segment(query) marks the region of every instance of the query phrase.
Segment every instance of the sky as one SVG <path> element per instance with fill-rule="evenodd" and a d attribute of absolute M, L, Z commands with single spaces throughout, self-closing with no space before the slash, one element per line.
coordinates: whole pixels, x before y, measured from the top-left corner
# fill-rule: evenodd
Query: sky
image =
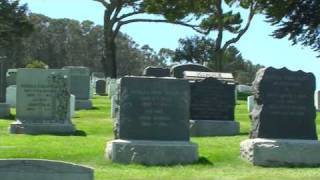
<path fill-rule="evenodd" d="M 308 47 L 304 47 L 299 45 L 292 46 L 292 43 L 286 39 L 275 39 L 270 36 L 275 28 L 264 21 L 266 19 L 261 15 L 257 15 L 253 20 L 248 31 L 235 46 L 239 49 L 244 58 L 256 64 L 260 64 L 266 66 L 272 66 L 278 68 L 286 67 L 291 70 L 302 70 L 307 72 L 311 72 L 317 77 L 317 89 L 320 90 L 320 58 L 315 57 L 320 54 L 313 51 Z M 34 13 L 38 13 L 43 14 L 52 18 L 66 18 L 75 19 L 81 21 L 86 20 L 90 20 L 98 24 L 103 25 L 103 19 L 104 9 L 101 4 L 92 0 L 21 0 L 21 3 L 27 3 L 30 11 Z M 141 46 L 146 44 L 157 51 L 162 48 L 168 48 L 173 50 L 178 47 L 178 39 L 197 35 L 197 33 L 188 28 L 174 25 L 164 24 L 135 23 L 124 26 L 121 30 L 122 32 L 127 34 L 136 42 Z M 208 37 L 215 38 L 215 34 L 210 34 Z"/>

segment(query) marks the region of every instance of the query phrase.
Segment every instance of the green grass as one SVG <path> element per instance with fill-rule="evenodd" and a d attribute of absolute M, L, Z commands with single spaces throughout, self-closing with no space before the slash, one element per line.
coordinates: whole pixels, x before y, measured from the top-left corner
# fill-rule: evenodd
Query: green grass
<path fill-rule="evenodd" d="M 59 160 L 81 164 L 93 167 L 95 170 L 95 180 L 122 180 L 127 179 L 134 180 L 143 179 L 168 180 L 172 179 L 177 180 L 222 180 L 226 179 L 253 180 L 259 179 L 264 180 L 276 179 L 283 180 L 316 180 L 320 179 L 320 168 L 269 168 L 255 167 L 240 159 L 239 154 L 239 143 L 243 140 L 247 138 L 250 126 L 250 122 L 246 108 L 245 101 L 239 101 L 236 110 L 236 118 L 241 124 L 241 135 L 232 137 L 192 138 L 192 141 L 198 144 L 199 150 L 200 161 L 192 165 L 179 166 L 162 166 L 148 167 L 140 165 L 122 165 L 109 162 L 104 159 L 104 150 L 107 141 L 113 139 L 112 126 L 112 122 L 110 118 L 110 100 L 106 97 L 97 96 L 93 99 L 94 109 L 92 110 L 77 111 L 73 121 L 76 125 L 77 129 L 86 133 L 86 136 L 80 136 L 84 133 L 78 133 L 79 136 L 29 135 L 12 135 L 8 134 L 8 126 L 14 120 L 0 120 L 0 158 L 35 158 Z M 317 121 L 320 126 L 320 120 L 318 116 Z M 15 113 L 14 108 L 11 112 Z"/>

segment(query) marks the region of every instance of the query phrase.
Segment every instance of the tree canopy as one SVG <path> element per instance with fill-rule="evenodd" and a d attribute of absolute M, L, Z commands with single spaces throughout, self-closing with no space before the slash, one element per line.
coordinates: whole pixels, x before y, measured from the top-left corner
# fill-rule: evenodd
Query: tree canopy
<path fill-rule="evenodd" d="M 279 0 L 275 1 L 269 0 L 258 0 L 259 3 L 267 17 L 267 21 L 278 28 L 272 33 L 275 38 L 283 38 L 287 37 L 294 43 L 292 44 L 302 43 L 302 45 L 309 46 L 316 51 L 320 51 L 320 0 Z"/>

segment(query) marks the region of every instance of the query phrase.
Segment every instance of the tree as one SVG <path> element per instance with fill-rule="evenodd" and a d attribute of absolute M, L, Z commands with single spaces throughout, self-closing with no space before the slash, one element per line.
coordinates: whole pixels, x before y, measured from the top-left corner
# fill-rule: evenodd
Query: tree
<path fill-rule="evenodd" d="M 22 39 L 28 36 L 32 32 L 33 28 L 32 24 L 29 21 L 27 15 L 27 10 L 28 10 L 26 5 L 19 5 L 19 1 L 0 0 L 0 55 L 8 56 L 8 59 L 12 59 L 19 54 L 19 52 L 21 49 L 21 45 Z M 5 50 L 10 49 L 9 52 Z"/>
<path fill-rule="evenodd" d="M 253 0 L 182 0 L 178 1 L 166 0 L 150 0 L 151 7 L 149 7 L 149 11 L 157 13 L 162 13 L 168 20 L 173 21 L 187 19 L 194 17 L 193 21 L 200 21 L 199 26 L 202 31 L 197 31 L 203 33 L 207 35 L 213 31 L 217 32 L 215 40 L 215 46 L 212 48 L 216 57 L 216 67 L 219 71 L 223 71 L 222 57 L 227 48 L 233 44 L 239 41 L 242 36 L 246 33 L 250 26 L 252 20 L 255 14 L 258 9 L 257 3 Z M 240 7 L 243 9 L 248 9 L 249 11 L 248 20 L 243 25 L 243 20 L 240 14 L 241 13 L 237 13 L 230 9 L 231 8 Z M 226 32 L 236 35 L 234 37 L 228 40 L 224 40 L 223 38 Z M 225 10 L 223 8 L 227 6 L 229 9 Z"/>
<path fill-rule="evenodd" d="M 294 43 L 292 44 L 302 43 L 302 45 L 309 46 L 316 51 L 320 51 L 320 0 L 279 0 L 275 1 L 265 0 L 258 0 L 259 4 L 263 8 L 263 12 L 266 16 L 268 21 L 273 25 L 279 27 L 272 33 L 273 37 L 281 39 L 282 38 L 287 37 Z"/>
<path fill-rule="evenodd" d="M 157 22 L 168 23 L 169 21 L 164 19 L 160 19 L 142 18 L 138 15 L 149 13 L 145 10 L 150 6 L 150 2 L 155 3 L 158 2 L 153 2 L 149 0 L 92 0 L 101 3 L 105 7 L 104 18 L 104 38 L 105 44 L 103 57 L 101 62 L 102 62 L 106 75 L 116 79 L 117 75 L 117 71 L 116 52 L 117 48 L 115 40 L 122 26 L 132 23 L 141 22 Z M 196 27 L 187 23 L 180 21 L 170 21 L 170 23 L 178 24 L 192 28 L 196 29 Z"/>

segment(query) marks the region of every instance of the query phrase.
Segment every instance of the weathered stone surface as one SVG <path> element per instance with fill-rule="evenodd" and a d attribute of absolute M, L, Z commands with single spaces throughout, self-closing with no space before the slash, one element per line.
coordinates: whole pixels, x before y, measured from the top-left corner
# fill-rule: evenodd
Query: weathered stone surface
<path fill-rule="evenodd" d="M 17 114 L 16 118 L 17 122 L 12 124 L 10 128 L 10 133 L 26 133 L 37 134 L 38 132 L 45 133 L 61 133 L 61 130 L 67 130 L 62 133 L 73 133 L 74 129 L 70 119 L 70 85 L 68 77 L 68 71 L 64 70 L 57 70 L 49 69 L 51 70 L 39 69 L 19 69 L 17 76 L 17 106 L 16 108 Z M 58 129 L 53 127 L 61 127 Z M 44 131 L 48 130 L 48 132 Z"/>
<path fill-rule="evenodd" d="M 16 85 L 16 81 L 17 69 L 8 69 L 6 74 L 6 78 L 7 86 Z"/>
<path fill-rule="evenodd" d="M 184 71 L 184 78 L 190 80 L 196 80 L 210 78 L 214 78 L 224 82 L 230 82 L 235 83 L 234 77 L 233 77 L 232 73 L 213 72 L 207 72 L 189 71 Z"/>
<path fill-rule="evenodd" d="M 237 85 L 236 90 L 237 88 L 237 91 L 241 93 L 252 94 L 253 92 L 253 90 L 251 86 L 245 85 Z"/>
<path fill-rule="evenodd" d="M 190 111 L 192 120 L 215 120 L 222 121 L 220 120 L 230 121 L 234 121 L 235 97 L 235 85 L 233 84 L 224 83 L 214 78 L 206 78 L 206 79 L 190 83 L 191 87 L 191 104 Z"/>
<path fill-rule="evenodd" d="M 16 107 L 16 85 L 11 85 L 7 87 L 6 92 L 6 103 L 10 105 L 12 107 Z"/>
<path fill-rule="evenodd" d="M 75 100 L 76 102 L 75 98 L 76 99 L 74 95 L 72 93 L 70 96 L 70 114 L 72 118 L 75 114 Z"/>
<path fill-rule="evenodd" d="M 248 96 L 247 99 L 247 109 L 249 113 L 253 110 L 254 105 L 255 107 L 255 102 L 253 94 L 252 96 Z"/>
<path fill-rule="evenodd" d="M 89 68 L 80 66 L 67 66 L 62 68 L 69 71 L 69 73 L 71 94 L 75 95 L 76 97 L 76 99 L 86 100 L 90 98 L 90 72 Z"/>
<path fill-rule="evenodd" d="M 232 121 L 216 121 L 208 120 L 191 120 L 190 123 L 190 135 L 193 136 L 203 137 L 206 136 L 229 136 L 238 135 L 240 131 L 240 127 L 238 122 Z"/>
<path fill-rule="evenodd" d="M 178 78 L 182 78 L 184 77 L 184 73 L 185 71 L 189 71 L 206 72 L 211 72 L 213 71 L 208 68 L 204 66 L 195 64 L 183 64 L 181 65 L 177 65 L 172 67 L 171 70 L 171 75 L 174 77 Z"/>
<path fill-rule="evenodd" d="M 166 68 L 156 67 L 148 67 L 144 69 L 143 75 L 146 76 L 161 77 L 170 77 L 170 69 Z"/>
<path fill-rule="evenodd" d="M 97 81 L 96 82 L 96 87 L 95 85 L 96 93 L 96 94 L 101 95 L 105 95 L 106 93 L 106 81 L 104 80 L 99 80 Z"/>
<path fill-rule="evenodd" d="M 108 86 L 108 95 L 110 99 L 111 99 L 116 92 L 117 86 L 117 79 L 110 79 L 107 88 Z"/>
<path fill-rule="evenodd" d="M 190 87 L 187 80 L 181 80 L 170 78 L 159 78 L 137 77 L 125 77 L 121 79 L 120 85 L 119 102 L 120 108 L 118 117 L 115 123 L 115 138 L 122 139 L 148 140 L 189 141 L 189 115 L 190 93 Z"/>
<path fill-rule="evenodd" d="M 135 163 L 149 165 L 162 165 L 185 164 L 192 163 L 197 161 L 198 159 L 197 145 L 189 142 L 181 141 L 139 141 L 135 140 L 131 141 L 125 140 L 115 140 L 108 143 L 106 150 L 106 157 L 114 162 L 126 164 L 131 163 Z"/>
<path fill-rule="evenodd" d="M 7 64 L 6 60 L 1 58 L 0 59 L 0 103 L 5 103 L 6 101 L 6 86 L 7 88 L 6 80 Z"/>
<path fill-rule="evenodd" d="M 265 68 L 258 71 L 255 81 L 253 82 L 254 94 L 257 103 L 252 112 L 251 111 L 252 129 L 250 136 L 252 138 L 264 138 L 287 139 L 297 139 L 316 140 L 317 138 L 315 119 L 316 115 L 314 104 L 315 78 L 313 74 L 300 71 L 295 72 L 284 68 L 280 69 L 270 68 Z"/>
<path fill-rule="evenodd" d="M 63 162 L 46 160 L 19 159 L 0 159 L 0 174 L 1 180 L 94 180 L 94 173 L 92 168 L 77 165 Z"/>
<path fill-rule="evenodd" d="M 241 157 L 249 161 L 254 165 L 261 166 L 268 166 L 272 167 L 281 166 L 305 166 L 303 167 L 312 166 L 320 166 L 320 145 L 319 141 L 313 140 L 299 140 L 277 139 L 263 139 L 257 138 L 255 139 L 249 139 L 241 142 L 240 149 Z"/>

